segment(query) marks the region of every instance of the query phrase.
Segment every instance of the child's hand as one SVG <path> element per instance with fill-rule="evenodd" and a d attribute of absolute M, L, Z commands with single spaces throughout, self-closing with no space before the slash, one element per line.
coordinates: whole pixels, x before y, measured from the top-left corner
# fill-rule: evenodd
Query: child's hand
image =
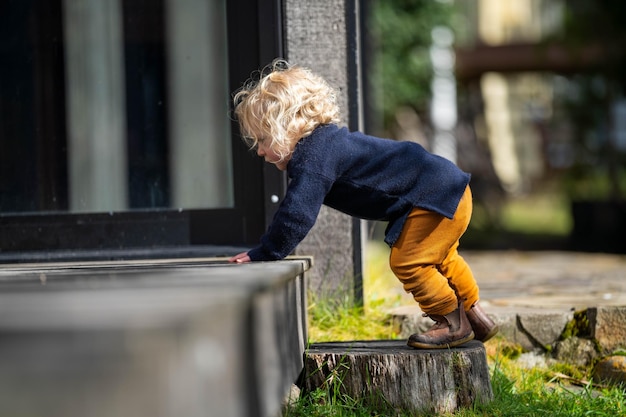
<path fill-rule="evenodd" d="M 234 263 L 244 263 L 251 262 L 251 260 L 246 251 L 241 253 L 234 256 L 229 259 L 229 262 Z"/>

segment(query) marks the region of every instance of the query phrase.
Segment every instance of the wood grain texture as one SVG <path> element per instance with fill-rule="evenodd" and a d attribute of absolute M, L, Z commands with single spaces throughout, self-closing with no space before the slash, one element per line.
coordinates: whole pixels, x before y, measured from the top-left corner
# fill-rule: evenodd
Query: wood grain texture
<path fill-rule="evenodd" d="M 367 402 L 385 402 L 394 407 L 406 410 L 441 413 L 454 411 L 471 405 L 476 402 L 489 402 L 493 397 L 484 345 L 476 340 L 455 348 L 434 350 L 419 350 L 408 347 L 403 340 L 388 341 L 342 342 L 313 344 L 305 354 L 305 377 L 303 384 L 305 390 L 310 391 L 320 388 L 330 389 Z"/>

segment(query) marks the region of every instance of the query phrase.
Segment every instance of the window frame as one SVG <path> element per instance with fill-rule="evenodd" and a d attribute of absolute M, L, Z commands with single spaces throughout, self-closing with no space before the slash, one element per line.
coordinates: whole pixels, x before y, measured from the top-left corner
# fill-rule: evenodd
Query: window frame
<path fill-rule="evenodd" d="M 231 137 L 234 196 L 233 208 L 211 209 L 163 209 L 137 210 L 108 213 L 71 213 L 57 212 L 31 213 L 0 213 L 0 263 L 27 262 L 43 260 L 104 259 L 133 259 L 139 257 L 223 256 L 232 253 L 232 247 L 250 247 L 256 243 L 267 227 L 279 203 L 271 200 L 273 195 L 282 200 L 287 182 L 285 174 L 266 164 L 252 153 L 240 139 L 236 122 L 232 121 Z M 227 0 L 229 91 L 235 91 L 254 71 L 271 62 L 274 58 L 283 56 L 282 5 L 281 0 Z"/>

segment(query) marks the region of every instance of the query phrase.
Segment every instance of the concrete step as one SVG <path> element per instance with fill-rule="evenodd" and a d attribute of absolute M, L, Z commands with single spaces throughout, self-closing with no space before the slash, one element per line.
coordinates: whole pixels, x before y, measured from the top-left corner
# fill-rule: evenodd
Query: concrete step
<path fill-rule="evenodd" d="M 306 304 L 304 274 L 311 262 L 304 260 L 234 265 L 210 261 L 132 262 L 73 264 L 5 265 L 0 269 L 0 415 L 95 416 L 129 415 L 136 416 L 275 416 L 279 414 L 282 401 L 301 371 L 306 340 Z"/>

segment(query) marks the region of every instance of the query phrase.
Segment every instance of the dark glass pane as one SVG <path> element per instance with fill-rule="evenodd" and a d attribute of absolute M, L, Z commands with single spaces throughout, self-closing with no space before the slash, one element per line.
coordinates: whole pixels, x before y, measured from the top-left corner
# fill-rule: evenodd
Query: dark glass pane
<path fill-rule="evenodd" d="M 47 211 L 67 208 L 65 137 L 65 113 L 61 11 L 60 1 L 17 1 L 2 0 L 0 4 L 0 212 Z"/>
<path fill-rule="evenodd" d="M 159 0 L 125 0 L 123 4 L 125 52 L 125 74 L 127 119 L 129 202 L 131 208 L 170 207 L 167 133 L 167 108 L 165 62 L 165 54 L 163 2 Z"/>

